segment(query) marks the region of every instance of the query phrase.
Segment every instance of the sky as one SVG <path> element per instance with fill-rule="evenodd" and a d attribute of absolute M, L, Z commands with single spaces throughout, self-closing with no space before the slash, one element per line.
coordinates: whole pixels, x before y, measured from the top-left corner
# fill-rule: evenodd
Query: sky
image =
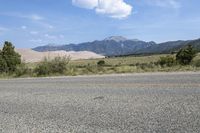
<path fill-rule="evenodd" d="M 11 41 L 17 48 L 32 48 L 38 46 L 50 44 L 63 44 L 78 43 L 104 39 L 110 36 L 123 36 L 130 39 L 138 39 L 148 41 L 162 42 L 176 40 L 187 40 L 200 38 L 200 0 L 0 0 L 0 43 L 1 47 L 4 41 Z"/>

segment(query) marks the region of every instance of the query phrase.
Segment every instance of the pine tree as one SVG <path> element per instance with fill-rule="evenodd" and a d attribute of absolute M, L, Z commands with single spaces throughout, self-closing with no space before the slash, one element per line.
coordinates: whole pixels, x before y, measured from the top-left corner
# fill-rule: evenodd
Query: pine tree
<path fill-rule="evenodd" d="M 0 49 L 0 73 L 7 72 L 7 64 L 4 58 L 3 57 L 2 51 Z"/>
<path fill-rule="evenodd" d="M 9 72 L 13 72 L 15 71 L 18 64 L 21 64 L 21 56 L 14 50 L 15 48 L 12 44 L 11 42 L 7 42 L 7 40 L 4 44 L 4 46 L 1 52 L 2 60 L 5 60 L 1 62 L 3 62 L 2 64 L 4 65 L 4 61 L 6 62 L 5 65 L 6 63 L 5 67 L 6 65 L 6 73 L 7 71 Z"/>

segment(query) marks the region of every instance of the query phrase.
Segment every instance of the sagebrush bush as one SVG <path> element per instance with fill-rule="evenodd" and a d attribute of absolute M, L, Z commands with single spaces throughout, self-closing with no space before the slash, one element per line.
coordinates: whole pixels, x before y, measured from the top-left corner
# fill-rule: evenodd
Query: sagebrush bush
<path fill-rule="evenodd" d="M 46 58 L 36 66 L 35 71 L 34 69 L 35 73 L 39 76 L 44 75 L 57 74 L 55 73 L 59 74 L 63 74 L 67 69 L 67 64 L 69 63 L 70 59 L 69 57 L 56 57 L 52 60 L 50 60 Z"/>
<path fill-rule="evenodd" d="M 155 67 L 155 63 L 153 62 L 149 62 L 151 63 L 137 63 L 134 65 L 138 68 L 139 68 L 143 70 L 148 69 L 152 68 L 151 69 Z"/>
<path fill-rule="evenodd" d="M 69 58 L 63 57 L 57 57 L 53 59 L 50 63 L 50 71 L 53 73 L 57 73 L 61 74 L 65 72 L 67 69 L 67 65 L 69 62 Z"/>
<path fill-rule="evenodd" d="M 87 67 L 84 68 L 86 68 L 85 72 L 89 73 L 97 73 L 98 71 L 97 65 L 89 64 L 85 66 Z M 87 71 L 88 71 L 89 72 L 87 72 Z"/>
<path fill-rule="evenodd" d="M 21 64 L 17 66 L 15 72 L 15 76 L 18 77 L 25 75 L 30 75 L 28 76 L 32 75 L 32 71 L 25 63 L 21 63 Z"/>
<path fill-rule="evenodd" d="M 47 59 L 46 57 L 44 60 L 37 65 L 34 71 L 38 76 L 41 75 L 49 75 L 50 73 L 50 64 L 48 60 Z"/>
<path fill-rule="evenodd" d="M 200 67 L 200 59 L 196 60 L 192 63 L 195 67 Z"/>
<path fill-rule="evenodd" d="M 105 65 L 105 61 L 103 60 L 101 60 L 97 62 L 97 65 L 100 66 L 104 66 Z"/>
<path fill-rule="evenodd" d="M 165 66 L 170 67 L 176 64 L 176 59 L 172 56 L 168 56 L 170 55 L 164 57 L 160 57 L 159 61 L 156 63 L 163 67 Z"/>

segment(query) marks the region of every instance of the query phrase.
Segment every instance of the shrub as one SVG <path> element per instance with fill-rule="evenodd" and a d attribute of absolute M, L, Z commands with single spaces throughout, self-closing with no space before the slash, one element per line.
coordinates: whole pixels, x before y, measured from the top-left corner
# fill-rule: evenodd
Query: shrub
<path fill-rule="evenodd" d="M 55 57 L 50 63 L 50 70 L 52 73 L 56 73 L 63 74 L 67 69 L 67 67 L 66 67 L 69 62 L 69 58 L 63 57 Z"/>
<path fill-rule="evenodd" d="M 52 60 L 49 60 L 46 58 L 41 62 L 38 64 L 34 71 L 35 71 L 35 73 L 39 76 L 44 75 L 57 74 L 55 73 L 59 74 L 63 74 L 67 69 L 67 64 L 69 63 L 70 59 L 69 57 L 56 57 Z"/>
<path fill-rule="evenodd" d="M 35 72 L 38 76 L 41 75 L 39 76 L 44 75 L 49 75 L 50 73 L 50 64 L 48 60 L 46 59 L 48 58 L 44 58 L 44 60 L 37 65 L 34 71 L 35 71 Z"/>
<path fill-rule="evenodd" d="M 98 71 L 98 69 L 96 65 L 91 64 L 87 64 L 85 68 L 86 68 L 86 73 L 97 73 Z"/>
<path fill-rule="evenodd" d="M 22 63 L 16 67 L 15 73 L 16 77 L 19 77 L 25 75 L 31 75 L 32 74 L 32 70 L 28 68 L 26 64 L 24 63 Z"/>
<path fill-rule="evenodd" d="M 136 63 L 136 67 L 142 69 L 142 70 L 151 69 L 155 67 L 155 63 L 151 62 L 149 63 Z"/>
<path fill-rule="evenodd" d="M 188 45 L 187 47 L 180 50 L 178 52 L 176 56 L 176 60 L 181 64 L 183 65 L 187 65 L 190 64 L 193 59 L 196 55 L 197 52 L 196 51 L 191 45 Z"/>
<path fill-rule="evenodd" d="M 173 56 L 169 56 L 169 55 L 165 57 L 160 57 L 159 61 L 158 62 L 159 65 L 163 67 L 164 66 L 168 66 L 169 67 L 173 66 L 176 62 L 175 58 Z"/>
<path fill-rule="evenodd" d="M 200 59 L 196 60 L 193 62 L 193 64 L 194 66 L 199 67 L 200 67 Z"/>
<path fill-rule="evenodd" d="M 98 67 L 99 66 L 101 66 L 105 65 L 105 61 L 103 60 L 101 60 L 97 62 Z"/>
<path fill-rule="evenodd" d="M 70 65 L 72 66 L 68 66 L 66 73 L 66 75 L 74 76 L 78 74 L 79 74 L 78 71 L 78 69 L 74 66 Z"/>

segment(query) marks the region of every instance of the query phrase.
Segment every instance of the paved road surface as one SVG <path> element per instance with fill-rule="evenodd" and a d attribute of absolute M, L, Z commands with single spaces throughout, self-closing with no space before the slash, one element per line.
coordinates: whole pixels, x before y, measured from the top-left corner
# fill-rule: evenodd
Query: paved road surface
<path fill-rule="evenodd" d="M 200 72 L 190 72 L 188 73 L 165 73 L 122 75 L 98 76 L 92 76 L 49 78 L 27 79 L 0 80 L 0 132 L 7 133 L 93 133 L 149 133 L 158 133 L 156 132 L 167 133 L 182 132 L 195 133 L 200 132 Z"/>

